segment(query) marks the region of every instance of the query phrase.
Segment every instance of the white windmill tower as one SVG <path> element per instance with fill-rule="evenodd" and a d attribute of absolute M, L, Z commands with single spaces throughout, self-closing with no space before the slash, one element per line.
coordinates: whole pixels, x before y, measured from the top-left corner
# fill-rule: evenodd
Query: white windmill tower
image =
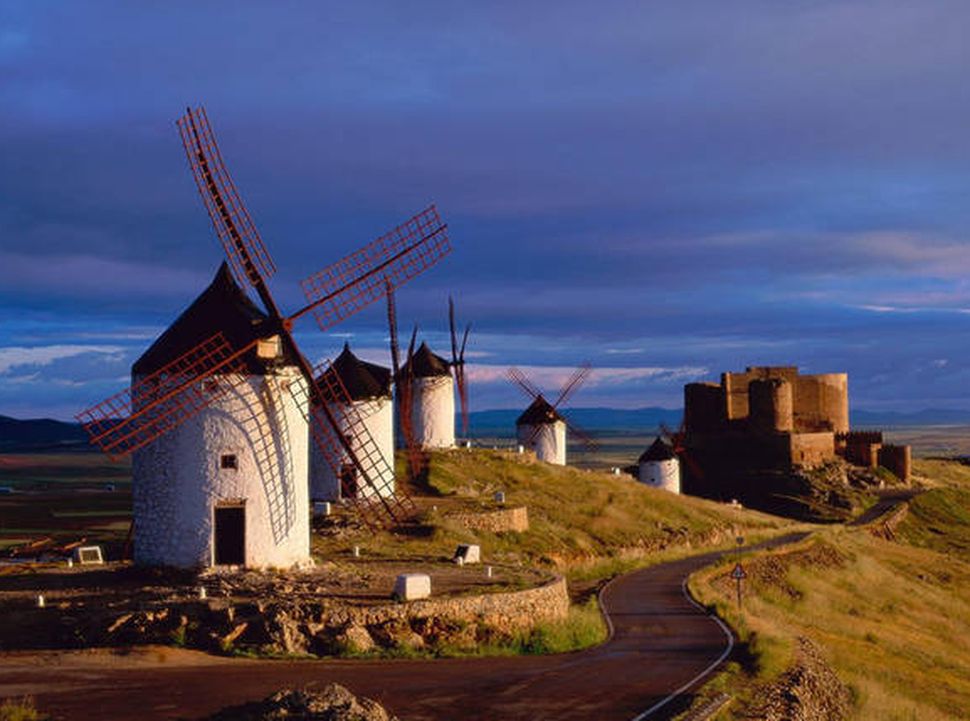
<path fill-rule="evenodd" d="M 539 460 L 558 465 L 566 465 L 566 420 L 540 394 L 516 420 L 516 436 L 519 444 L 534 451 Z"/>
<path fill-rule="evenodd" d="M 377 501 L 356 503 L 357 512 L 374 528 L 406 521 L 417 510 L 407 495 L 382 490 L 394 483 L 393 470 L 357 413 L 333 368 L 314 369 L 300 351 L 292 332 L 295 321 L 312 312 L 322 330 L 328 329 L 433 265 L 451 249 L 446 229 L 433 205 L 388 233 L 302 282 L 308 303 L 291 315 L 283 315 L 266 282 L 276 269 L 224 165 L 204 110 L 190 110 L 177 122 L 196 184 L 231 266 L 223 266 L 210 286 L 133 366 L 133 386 L 76 415 L 93 443 L 115 459 L 133 453 L 134 557 L 138 563 L 193 567 L 213 565 L 285 566 L 309 561 L 307 434 L 336 468 L 348 460 Z M 238 284 L 246 283 L 260 299 L 260 308 Z M 343 418 L 330 409 L 344 407 Z"/>
<path fill-rule="evenodd" d="M 346 399 L 332 401 L 335 418 L 349 417 L 347 405 L 353 405 L 352 414 L 362 419 L 379 452 L 392 466 L 394 457 L 394 420 L 390 369 L 363 361 L 351 352 L 349 344 L 345 344 L 343 351 L 333 362 L 331 368 L 347 391 Z M 367 486 L 359 476 L 357 468 L 347 455 L 336 470 L 317 448 L 312 448 L 310 468 L 311 480 L 311 500 L 337 500 L 341 498 L 367 498 L 375 494 L 392 496 L 396 487 L 391 482 L 378 489 Z M 362 449 L 355 447 L 355 452 L 360 453 Z"/>
<path fill-rule="evenodd" d="M 411 379 L 411 430 L 415 444 L 422 449 L 451 448 L 455 445 L 455 405 L 454 380 L 450 364 L 443 358 L 433 353 L 426 343 L 422 344 L 400 371 L 403 377 Z"/>
<path fill-rule="evenodd" d="M 653 443 L 638 459 L 638 480 L 642 483 L 675 493 L 680 493 L 680 465 L 677 456 L 672 447 L 666 444 L 661 438 L 657 437 Z"/>
<path fill-rule="evenodd" d="M 206 341 L 212 334 L 214 319 L 226 342 L 241 349 L 256 343 L 234 366 L 200 382 L 199 392 L 207 397 L 206 406 L 168 433 L 133 453 L 134 561 L 141 564 L 201 567 L 217 564 L 285 567 L 309 562 L 309 526 L 307 516 L 307 418 L 300 405 L 307 395 L 306 383 L 294 359 L 283 350 L 278 337 L 263 338 L 261 330 L 268 319 L 234 281 L 224 262 L 210 285 L 132 366 L 133 386 L 139 386 Z"/>
<path fill-rule="evenodd" d="M 509 368 L 508 378 L 532 398 L 532 402 L 516 421 L 516 436 L 519 444 L 534 451 L 538 459 L 552 464 L 566 465 L 566 457 L 567 432 L 582 441 L 589 448 L 595 447 L 595 443 L 590 436 L 564 417 L 557 409 L 580 387 L 591 371 L 591 366 L 584 362 L 572 375 L 561 388 L 558 398 L 554 403 L 549 403 L 537 387 L 532 384 L 518 368 Z"/>

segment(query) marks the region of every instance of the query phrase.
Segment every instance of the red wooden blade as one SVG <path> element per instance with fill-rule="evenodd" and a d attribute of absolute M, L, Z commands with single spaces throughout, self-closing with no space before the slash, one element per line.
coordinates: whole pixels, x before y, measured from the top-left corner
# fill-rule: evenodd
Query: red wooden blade
<path fill-rule="evenodd" d="M 432 266 L 451 250 L 446 225 L 442 223 L 436 208 L 432 205 L 403 224 L 359 250 L 303 281 L 302 285 L 309 305 L 293 316 L 294 319 L 312 310 L 321 329 L 327 329 L 379 299 L 386 293 L 388 287 L 395 288 Z"/>
<path fill-rule="evenodd" d="M 276 272 L 275 265 L 268 254 L 256 228 L 235 187 L 224 164 L 204 109 L 200 107 L 194 111 L 189 108 L 184 116 L 177 121 L 183 145 L 199 191 L 227 257 L 236 280 L 241 283 L 248 282 L 255 286 Z"/>
<path fill-rule="evenodd" d="M 448 300 L 449 310 L 449 323 L 452 358 L 453 365 L 457 366 L 459 361 L 458 346 L 456 332 L 454 308 L 454 303 L 452 298 L 450 295 Z"/>
<path fill-rule="evenodd" d="M 195 415 L 232 387 L 235 381 L 231 376 L 244 374 L 243 356 L 255 347 L 255 342 L 242 349 L 232 348 L 222 334 L 217 333 L 161 369 L 142 379 L 126 390 L 76 415 L 92 442 L 114 459 L 143 447 Z"/>
<path fill-rule="evenodd" d="M 592 369 L 590 364 L 587 361 L 577 368 L 563 387 L 557 400 L 552 404 L 553 408 L 557 408 L 576 392 L 589 375 Z"/>
<path fill-rule="evenodd" d="M 583 443 L 587 451 L 595 451 L 599 446 L 595 439 L 586 431 L 579 427 L 572 421 L 565 419 L 568 433 L 577 440 Z"/>
<path fill-rule="evenodd" d="M 541 391 L 529 381 L 527 377 L 516 367 L 511 367 L 507 372 L 507 376 L 512 382 L 516 384 L 529 396 L 533 399 L 537 398 L 541 395 Z"/>
<path fill-rule="evenodd" d="M 372 490 L 372 494 L 365 496 L 350 493 L 348 488 L 344 488 L 344 497 L 352 502 L 369 525 L 383 526 L 402 522 L 414 514 L 416 509 L 413 502 L 400 486 L 395 487 L 394 481 L 393 458 L 386 459 L 368 430 L 363 418 L 353 403 L 340 378 L 328 362 L 314 370 L 316 387 L 314 396 L 326 402 L 326 408 L 319 403 L 309 405 L 311 437 L 337 477 L 342 479 L 345 466 L 351 461 L 367 486 Z M 353 449 L 354 458 L 349 459 L 346 447 L 336 435 L 340 433 Z"/>

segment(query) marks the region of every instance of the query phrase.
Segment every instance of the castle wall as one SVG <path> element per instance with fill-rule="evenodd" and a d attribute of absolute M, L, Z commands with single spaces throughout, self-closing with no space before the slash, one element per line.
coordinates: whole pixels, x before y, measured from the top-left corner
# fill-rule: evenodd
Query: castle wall
<path fill-rule="evenodd" d="M 536 433 L 536 426 L 525 424 L 516 426 L 518 443 L 529 449 L 534 450 L 538 459 L 553 464 L 566 465 L 566 426 L 564 422 L 558 420 L 553 423 L 542 424 Z"/>
<path fill-rule="evenodd" d="M 818 466 L 835 458 L 835 440 L 834 433 L 828 432 L 818 432 L 816 433 L 794 433 L 790 435 L 790 464 L 808 467 Z"/>
<path fill-rule="evenodd" d="M 415 378 L 412 383 L 412 424 L 416 443 L 426 449 L 455 447 L 455 406 L 453 377 L 449 375 L 420 378 Z"/>
<path fill-rule="evenodd" d="M 793 431 L 793 408 L 792 385 L 788 380 L 777 378 L 757 379 L 751 381 L 748 388 L 749 396 L 749 426 L 752 431 L 764 433 L 787 433 Z"/>
<path fill-rule="evenodd" d="M 849 428 L 848 397 L 848 374 L 840 373 L 796 377 L 794 392 L 794 413 L 796 430 L 807 432 L 831 431 L 838 432 L 847 432 Z"/>
<path fill-rule="evenodd" d="M 882 446 L 879 452 L 878 459 L 879 464 L 891 472 L 903 481 L 907 482 L 911 479 L 912 470 L 911 447 L 907 446 L 887 445 Z"/>
<path fill-rule="evenodd" d="M 728 421 L 747 418 L 750 412 L 749 403 L 749 385 L 754 380 L 781 379 L 793 383 L 797 375 L 797 367 L 776 366 L 766 367 L 748 367 L 744 373 L 730 372 L 722 373 L 721 382 L 725 395 L 725 416 Z"/>
<path fill-rule="evenodd" d="M 674 493 L 680 493 L 680 465 L 678 460 L 675 458 L 661 461 L 646 461 L 639 464 L 638 480 L 642 483 Z"/>
<path fill-rule="evenodd" d="M 271 375 L 217 377 L 210 379 L 224 389 L 205 409 L 133 455 L 134 558 L 137 564 L 193 568 L 211 566 L 214 561 L 214 510 L 220 503 L 245 506 L 245 565 L 255 567 L 287 567 L 309 563 L 308 429 L 300 403 L 308 394 L 300 370 L 290 367 Z M 222 468 L 223 455 L 235 455 L 236 468 Z"/>
<path fill-rule="evenodd" d="M 379 398 L 352 402 L 354 409 L 361 418 L 368 432 L 390 468 L 394 469 L 394 417 L 393 404 L 390 398 Z M 316 500 L 336 500 L 343 497 L 339 478 L 316 443 L 311 440 L 310 447 L 310 459 L 311 499 Z M 391 479 L 378 479 L 377 483 L 380 487 L 376 489 L 360 477 L 357 482 L 358 491 L 357 497 L 362 498 L 380 495 L 385 497 L 393 495 L 395 486 Z M 342 451 L 339 465 L 350 464 L 350 456 Z M 356 439 L 351 444 L 356 455 L 360 450 L 360 441 Z M 344 416 L 339 407 L 334 407 L 334 414 L 338 419 Z"/>
<path fill-rule="evenodd" d="M 684 387 L 685 426 L 689 431 L 697 433 L 707 433 L 720 431 L 724 428 L 725 396 L 722 385 L 714 383 L 689 383 Z"/>

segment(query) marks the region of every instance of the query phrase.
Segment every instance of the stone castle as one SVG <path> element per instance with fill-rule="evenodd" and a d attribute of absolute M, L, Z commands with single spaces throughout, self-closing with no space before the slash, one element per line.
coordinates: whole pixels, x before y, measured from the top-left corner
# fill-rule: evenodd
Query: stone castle
<path fill-rule="evenodd" d="M 720 383 L 692 383 L 685 386 L 685 411 L 682 444 L 691 462 L 686 464 L 684 490 L 689 493 L 714 497 L 743 497 L 748 494 L 751 474 L 789 472 L 796 469 L 817 467 L 840 456 L 858 465 L 885 467 L 905 481 L 910 475 L 910 447 L 884 445 L 880 433 L 854 433 L 849 428 L 848 377 L 845 373 L 800 375 L 794 366 L 748 367 L 744 372 L 722 372 Z"/>

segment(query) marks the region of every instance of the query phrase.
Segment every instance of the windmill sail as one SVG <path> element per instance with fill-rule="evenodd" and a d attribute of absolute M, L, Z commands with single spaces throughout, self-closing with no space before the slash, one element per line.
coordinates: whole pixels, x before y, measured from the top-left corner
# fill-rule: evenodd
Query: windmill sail
<path fill-rule="evenodd" d="M 237 282 L 248 282 L 254 286 L 273 275 L 276 269 L 249 214 L 240 197 L 222 159 L 204 108 L 190 109 L 177 122 L 185 151 L 199 191 L 218 237 L 224 249 Z"/>
<path fill-rule="evenodd" d="M 441 220 L 434 204 L 368 245 L 301 282 L 309 305 L 292 317 L 295 318 L 312 311 L 320 328 L 326 330 L 384 296 L 388 287 L 396 288 L 433 265 L 451 251 L 446 225 Z"/>

